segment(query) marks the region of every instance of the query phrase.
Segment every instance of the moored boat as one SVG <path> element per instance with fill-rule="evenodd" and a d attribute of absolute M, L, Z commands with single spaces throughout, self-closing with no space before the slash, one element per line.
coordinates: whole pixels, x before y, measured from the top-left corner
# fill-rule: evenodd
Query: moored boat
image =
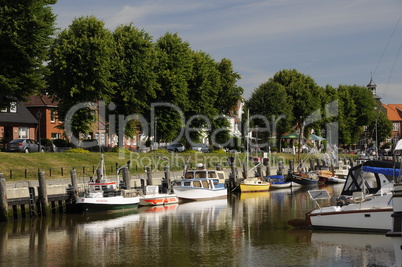
<path fill-rule="evenodd" d="M 146 186 L 146 193 L 144 196 L 140 197 L 140 201 L 139 205 L 142 206 L 150 206 L 163 205 L 174 204 L 179 202 L 179 200 L 176 194 L 163 194 L 159 193 L 159 186 L 155 185 L 150 185 Z"/>
<path fill-rule="evenodd" d="M 269 175 L 271 176 L 267 176 L 266 175 L 265 180 L 271 183 L 270 189 L 274 189 L 287 188 L 291 187 L 292 183 L 291 181 L 286 181 L 284 177 L 281 175 Z"/>
<path fill-rule="evenodd" d="M 249 192 L 261 192 L 268 191 L 271 185 L 271 183 L 263 180 L 263 179 L 259 177 L 256 177 L 252 178 L 247 178 L 243 180 L 240 184 L 240 192 L 244 193 Z"/>
<path fill-rule="evenodd" d="M 300 171 L 298 172 L 294 172 L 290 173 L 291 180 L 292 182 L 292 187 L 293 185 L 298 186 L 314 186 L 318 184 L 318 177 L 315 171 L 305 172 Z"/>
<path fill-rule="evenodd" d="M 307 213 L 305 220 L 291 220 L 287 223 L 294 226 L 302 226 L 314 229 L 340 230 L 363 231 L 376 231 L 385 232 L 390 230 L 392 225 L 392 216 L 393 211 L 392 204 L 392 198 L 393 184 L 391 184 L 385 175 L 396 177 L 400 175 L 400 162 L 372 161 L 368 161 L 363 164 L 351 168 L 341 194 L 334 205 L 320 207 L 317 202 L 318 208 Z M 312 200 L 316 201 L 319 199 L 330 198 L 326 190 L 313 190 L 309 192 Z"/>
<path fill-rule="evenodd" d="M 175 180 L 173 184 L 173 191 L 179 199 L 184 200 L 203 200 L 221 198 L 227 198 L 227 188 L 225 188 L 224 184 L 220 182 L 221 172 L 213 170 L 199 169 L 201 170 L 190 170 L 186 171 L 184 175 L 185 179 Z"/>
<path fill-rule="evenodd" d="M 100 176 L 94 181 L 91 179 L 88 183 L 88 187 L 81 196 L 78 196 L 76 200 L 76 204 L 82 211 L 87 212 L 107 211 L 124 210 L 128 210 L 137 208 L 140 201 L 140 198 L 132 191 L 119 189 L 119 172 L 124 166 L 120 168 L 116 171 L 116 176 L 115 180 L 108 179 L 104 173 L 104 158 L 102 154 L 101 158 L 100 169 Z"/>

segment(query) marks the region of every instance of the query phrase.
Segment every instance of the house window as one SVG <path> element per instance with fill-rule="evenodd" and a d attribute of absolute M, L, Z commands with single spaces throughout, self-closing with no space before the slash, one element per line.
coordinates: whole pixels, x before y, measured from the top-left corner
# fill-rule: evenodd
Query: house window
<path fill-rule="evenodd" d="M 59 139 L 61 138 L 61 134 L 59 133 L 51 133 L 51 138 L 52 140 Z"/>
<path fill-rule="evenodd" d="M 53 108 L 51 111 L 50 118 L 51 116 L 50 120 L 53 124 L 56 120 L 56 112 Z"/>
<path fill-rule="evenodd" d="M 29 138 L 29 131 L 28 127 L 20 127 L 19 130 L 19 138 Z"/>
<path fill-rule="evenodd" d="M 393 131 L 398 131 L 399 129 L 399 123 L 393 123 Z"/>
<path fill-rule="evenodd" d="M 12 102 L 11 104 L 10 102 L 10 112 L 12 113 L 16 113 L 17 111 L 17 103 L 16 102 Z"/>
<path fill-rule="evenodd" d="M 101 133 L 101 139 L 100 144 L 102 145 L 106 145 L 106 134 L 105 133 Z"/>

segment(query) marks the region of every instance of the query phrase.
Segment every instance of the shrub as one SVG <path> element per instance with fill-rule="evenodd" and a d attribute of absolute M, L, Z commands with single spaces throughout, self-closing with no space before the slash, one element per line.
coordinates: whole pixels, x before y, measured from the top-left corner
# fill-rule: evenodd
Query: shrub
<path fill-rule="evenodd" d="M 51 140 L 46 138 L 42 138 L 40 141 L 41 145 L 44 146 L 51 147 L 53 143 L 52 142 Z"/>
<path fill-rule="evenodd" d="M 90 153 L 89 151 L 82 148 L 71 148 L 73 149 L 66 150 L 65 153 Z"/>
<path fill-rule="evenodd" d="M 69 145 L 68 141 L 63 139 L 55 139 L 54 141 L 53 139 L 53 144 L 57 147 L 68 147 Z"/>

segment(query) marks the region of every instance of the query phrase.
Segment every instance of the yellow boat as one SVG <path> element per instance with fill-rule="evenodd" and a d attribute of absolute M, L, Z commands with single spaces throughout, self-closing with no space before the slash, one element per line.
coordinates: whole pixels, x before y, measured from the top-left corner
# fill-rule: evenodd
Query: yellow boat
<path fill-rule="evenodd" d="M 248 178 L 244 180 L 240 183 L 240 192 L 261 192 L 268 191 L 270 187 L 270 183 L 262 180 L 261 178 L 256 177 L 254 178 Z"/>

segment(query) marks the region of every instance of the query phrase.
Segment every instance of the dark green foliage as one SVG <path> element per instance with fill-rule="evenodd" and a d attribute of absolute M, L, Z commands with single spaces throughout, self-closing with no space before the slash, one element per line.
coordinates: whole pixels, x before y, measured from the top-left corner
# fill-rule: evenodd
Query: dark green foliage
<path fill-rule="evenodd" d="M 10 102 L 19 101 L 23 101 L 31 95 L 47 87 L 44 78 L 48 73 L 43 64 L 47 58 L 48 48 L 52 42 L 52 36 L 55 30 L 54 26 L 56 17 L 52 12 L 51 5 L 55 4 L 56 0 L 1 0 L 0 3 L 0 101 L 0 107 L 6 107 Z"/>

